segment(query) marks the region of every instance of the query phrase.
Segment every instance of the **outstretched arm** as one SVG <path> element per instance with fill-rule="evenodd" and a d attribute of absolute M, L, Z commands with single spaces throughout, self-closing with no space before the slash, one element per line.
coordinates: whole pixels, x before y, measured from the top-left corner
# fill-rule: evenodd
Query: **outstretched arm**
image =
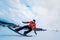
<path fill-rule="evenodd" d="M 30 23 L 28 22 L 21 22 L 24 23 Z"/>

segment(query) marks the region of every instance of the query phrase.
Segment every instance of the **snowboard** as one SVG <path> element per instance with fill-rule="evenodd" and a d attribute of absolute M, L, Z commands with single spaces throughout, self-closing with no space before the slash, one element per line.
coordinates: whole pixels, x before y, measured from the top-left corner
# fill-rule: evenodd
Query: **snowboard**
<path fill-rule="evenodd" d="M 28 37 L 32 37 L 32 35 L 24 35 L 22 34 L 23 33 L 17 32 L 10 27 L 8 27 L 9 29 L 20 35 Z"/>

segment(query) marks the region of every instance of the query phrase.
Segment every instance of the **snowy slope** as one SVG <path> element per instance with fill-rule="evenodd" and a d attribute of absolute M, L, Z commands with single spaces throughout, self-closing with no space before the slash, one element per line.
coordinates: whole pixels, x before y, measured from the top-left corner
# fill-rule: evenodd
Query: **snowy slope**
<path fill-rule="evenodd" d="M 52 31 L 37 31 L 37 35 L 35 35 L 33 31 L 30 33 L 28 34 L 33 36 L 31 37 L 25 37 L 18 34 L 12 31 L 7 28 L 5 28 L 1 27 L 0 34 L 0 40 L 60 40 L 60 32 Z"/>
<path fill-rule="evenodd" d="M 58 30 L 60 30 L 60 0 L 0 0 L 0 20 L 7 22 L 10 22 L 21 26 L 26 25 L 21 22 L 24 21 L 30 21 L 34 19 L 36 20 L 37 27 L 42 28 L 48 29 L 49 30 L 53 30 L 53 31 L 43 31 L 45 32 L 41 31 L 37 31 L 37 34 L 39 35 L 36 36 L 33 31 L 29 34 L 33 35 L 33 37 L 25 37 L 17 34 L 10 30 L 6 27 L 4 27 L 0 26 L 0 40 L 60 40 L 60 32 L 56 32 Z M 55 32 L 53 29 L 57 30 Z"/>

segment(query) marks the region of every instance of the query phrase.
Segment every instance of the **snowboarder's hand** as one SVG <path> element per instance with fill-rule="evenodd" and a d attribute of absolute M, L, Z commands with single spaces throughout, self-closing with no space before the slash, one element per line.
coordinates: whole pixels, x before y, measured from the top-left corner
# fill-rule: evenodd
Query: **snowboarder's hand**
<path fill-rule="evenodd" d="M 37 35 L 36 31 L 35 34 Z"/>

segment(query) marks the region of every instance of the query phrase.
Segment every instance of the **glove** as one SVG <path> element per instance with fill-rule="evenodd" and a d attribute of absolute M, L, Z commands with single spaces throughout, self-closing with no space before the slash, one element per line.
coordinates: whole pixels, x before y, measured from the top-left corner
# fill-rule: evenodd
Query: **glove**
<path fill-rule="evenodd" d="M 35 34 L 37 35 L 36 31 Z"/>

